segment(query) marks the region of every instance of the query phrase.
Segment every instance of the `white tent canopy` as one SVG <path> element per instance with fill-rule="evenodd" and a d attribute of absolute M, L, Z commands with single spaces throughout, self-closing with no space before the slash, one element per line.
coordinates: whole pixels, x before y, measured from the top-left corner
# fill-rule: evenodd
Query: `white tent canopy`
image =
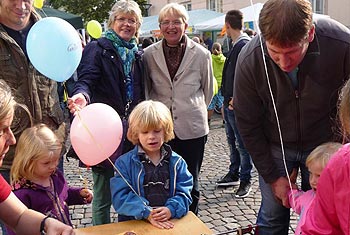
<path fill-rule="evenodd" d="M 195 30 L 202 31 L 209 31 L 220 30 L 223 28 L 225 21 L 225 15 L 223 15 L 216 18 L 206 21 L 199 23 L 194 25 Z M 257 4 L 240 9 L 240 10 L 243 14 L 243 18 L 244 22 L 248 22 L 257 21 L 259 16 L 259 14 L 264 4 L 260 3 L 255 3 Z"/>
<path fill-rule="evenodd" d="M 221 16 L 225 16 L 225 14 L 205 9 L 196 9 L 198 10 L 193 10 L 188 12 L 189 16 L 188 28 L 191 28 L 191 31 L 194 26 L 195 25 L 201 22 Z M 155 16 L 145 17 L 143 18 L 143 22 L 141 26 L 140 32 L 140 36 L 143 37 L 147 37 L 152 36 L 152 31 L 155 30 L 159 30 L 158 15 L 153 15 Z"/>

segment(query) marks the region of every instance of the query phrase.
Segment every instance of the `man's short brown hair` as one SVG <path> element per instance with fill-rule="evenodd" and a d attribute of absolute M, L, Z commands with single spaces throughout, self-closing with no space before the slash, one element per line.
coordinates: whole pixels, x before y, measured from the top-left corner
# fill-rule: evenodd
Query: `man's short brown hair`
<path fill-rule="evenodd" d="M 225 23 L 227 23 L 229 24 L 231 28 L 241 30 L 243 26 L 243 15 L 241 11 L 237 10 L 231 10 L 227 12 L 225 18 Z"/>
<path fill-rule="evenodd" d="M 263 37 L 272 44 L 279 46 L 285 47 L 294 45 L 298 43 L 303 39 L 307 37 L 309 31 L 312 27 L 313 24 L 312 19 L 312 10 L 311 3 L 307 0 L 268 0 L 264 5 L 260 13 L 259 18 L 259 26 Z"/>

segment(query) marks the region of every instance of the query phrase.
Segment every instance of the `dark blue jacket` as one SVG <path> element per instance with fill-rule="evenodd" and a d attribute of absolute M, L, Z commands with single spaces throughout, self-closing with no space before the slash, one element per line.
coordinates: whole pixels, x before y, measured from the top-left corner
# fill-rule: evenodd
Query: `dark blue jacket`
<path fill-rule="evenodd" d="M 244 33 L 239 37 L 233 46 L 230 50 L 227 55 L 227 58 L 224 65 L 222 76 L 221 90 L 224 97 L 224 107 L 227 107 L 229 101 L 232 96 L 233 98 L 233 90 L 234 78 L 236 66 L 237 59 L 240 52 L 243 47 L 250 41 L 250 37 L 246 34 Z"/>
<path fill-rule="evenodd" d="M 121 58 L 110 40 L 103 37 L 87 44 L 83 51 L 82 59 L 78 68 L 78 80 L 75 85 L 73 92 L 73 95 L 79 93 L 83 93 L 87 99 L 89 103 L 103 103 L 108 105 L 115 109 L 123 121 L 124 126 L 123 131 L 124 132 L 123 139 L 124 149 L 118 148 L 117 152 L 111 158 L 112 162 L 123 152 L 128 152 L 131 148 L 130 143 L 124 138 L 127 131 L 127 121 L 128 116 L 134 107 L 141 101 L 145 100 L 144 87 L 144 68 L 141 59 L 141 50 L 135 54 L 136 60 L 132 68 L 133 90 L 133 100 L 127 113 L 124 112 L 127 104 L 126 92 L 126 88 L 124 80 L 124 75 Z M 103 165 L 112 165 L 108 162 Z"/>
<path fill-rule="evenodd" d="M 78 68 L 78 80 L 76 83 L 73 94 L 84 93 L 89 100 L 89 103 L 104 103 L 109 105 L 116 110 L 121 117 L 125 116 L 124 110 L 127 102 L 126 99 L 126 89 L 124 81 L 124 74 L 121 60 L 111 41 L 105 38 L 101 38 L 87 44 L 83 51 L 82 59 Z M 129 113 L 140 101 L 144 100 L 144 90 L 143 67 L 141 59 L 141 51 L 136 54 L 136 61 L 133 67 L 133 94 L 134 98 L 129 110 Z"/>

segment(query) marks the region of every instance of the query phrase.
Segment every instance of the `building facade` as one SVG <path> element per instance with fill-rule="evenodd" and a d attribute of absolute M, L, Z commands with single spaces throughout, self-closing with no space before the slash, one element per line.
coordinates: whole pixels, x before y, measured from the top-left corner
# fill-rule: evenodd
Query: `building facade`
<path fill-rule="evenodd" d="M 219 12 L 225 13 L 232 9 L 240 9 L 251 5 L 251 0 L 148 0 L 148 2 L 151 6 L 148 11 L 149 16 L 157 15 L 162 7 L 168 3 L 172 2 L 176 2 L 185 6 L 187 10 L 203 9 L 207 9 Z M 324 14 L 328 15 L 332 18 L 340 22 L 346 26 L 350 28 L 350 0 L 310 0 L 312 4 L 315 13 Z M 255 4 L 259 2 L 264 3 L 267 1 L 265 0 L 257 0 L 252 2 Z"/>

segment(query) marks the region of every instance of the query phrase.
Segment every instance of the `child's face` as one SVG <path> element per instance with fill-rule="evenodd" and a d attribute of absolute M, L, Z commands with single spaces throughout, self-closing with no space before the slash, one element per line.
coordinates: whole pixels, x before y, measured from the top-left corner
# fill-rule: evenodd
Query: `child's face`
<path fill-rule="evenodd" d="M 143 149 L 146 153 L 147 155 L 151 157 L 156 156 L 160 156 L 160 149 L 164 142 L 164 132 L 163 128 L 159 128 L 159 129 L 146 130 L 140 131 L 138 135 L 139 141 Z"/>
<path fill-rule="evenodd" d="M 309 179 L 310 187 L 311 185 L 312 189 L 316 191 L 317 190 L 317 186 L 319 178 L 323 170 L 323 168 L 320 162 L 318 161 L 314 161 L 310 163 L 308 167 L 309 173 L 310 174 Z"/>
<path fill-rule="evenodd" d="M 59 163 L 60 155 L 60 151 L 55 151 L 51 157 L 48 153 L 47 156 L 43 157 L 35 162 L 35 167 L 34 174 L 36 178 L 40 179 L 44 179 L 49 177 L 55 172 L 57 167 Z"/>

